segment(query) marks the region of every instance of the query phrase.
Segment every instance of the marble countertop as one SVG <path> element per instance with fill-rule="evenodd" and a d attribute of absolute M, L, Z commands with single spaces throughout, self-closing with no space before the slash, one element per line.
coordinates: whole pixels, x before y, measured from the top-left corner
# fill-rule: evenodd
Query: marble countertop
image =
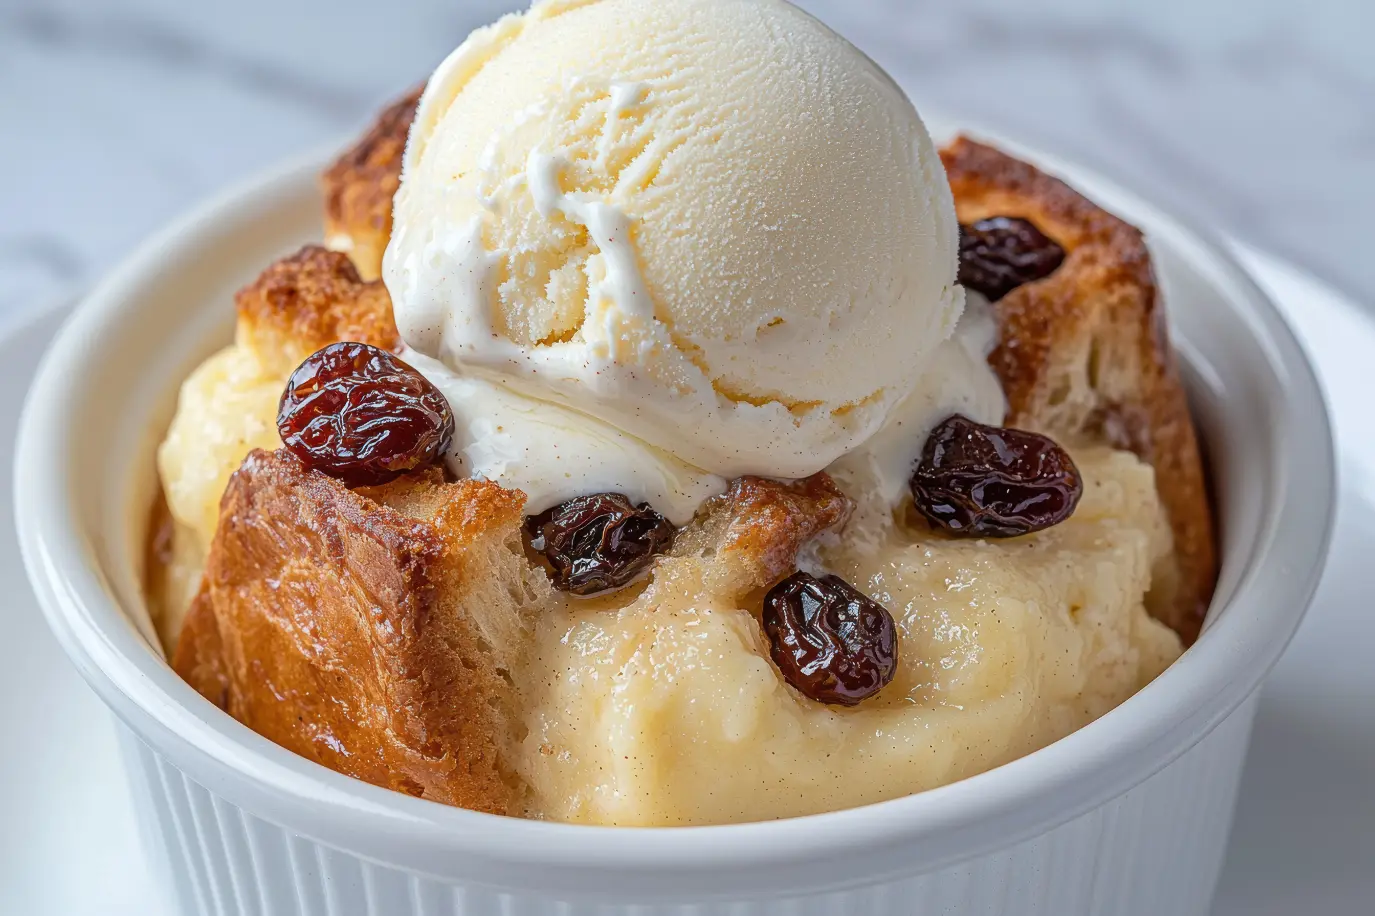
<path fill-rule="evenodd" d="M 855 41 L 914 90 L 918 106 L 966 117 L 1092 164 L 1193 218 L 1296 261 L 1369 303 L 1375 304 L 1375 268 L 1367 227 L 1375 200 L 1375 5 L 1367 0 L 1155 0 L 1149 4 L 1098 0 L 808 0 L 803 4 Z M 0 317 L 88 286 L 158 224 L 215 190 L 296 151 L 339 139 L 366 122 L 378 105 L 419 79 L 471 28 L 518 4 L 519 0 L 237 0 L 233 3 L 173 0 L 0 0 Z"/>

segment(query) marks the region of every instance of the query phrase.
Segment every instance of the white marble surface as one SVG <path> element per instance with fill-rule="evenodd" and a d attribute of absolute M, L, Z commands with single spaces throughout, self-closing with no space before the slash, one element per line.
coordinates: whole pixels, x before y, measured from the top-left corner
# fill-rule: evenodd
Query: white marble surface
<path fill-rule="evenodd" d="M 916 89 L 918 105 L 967 116 L 1084 160 L 1202 221 L 1299 262 L 1369 303 L 1375 303 L 1375 262 L 1369 230 L 1375 199 L 1375 1 L 1352 0 L 806 0 L 806 4 Z M 467 30 L 522 0 L 234 0 L 0 0 L 0 315 L 87 286 L 150 231 L 199 198 L 296 150 L 339 139 L 365 122 L 378 105 L 420 78 Z"/>

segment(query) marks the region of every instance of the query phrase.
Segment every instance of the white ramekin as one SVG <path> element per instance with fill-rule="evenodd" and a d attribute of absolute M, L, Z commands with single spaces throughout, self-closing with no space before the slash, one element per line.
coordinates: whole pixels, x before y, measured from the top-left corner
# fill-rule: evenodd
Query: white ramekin
<path fill-rule="evenodd" d="M 154 485 L 153 450 L 185 373 L 230 334 L 232 292 L 277 256 L 318 235 L 317 156 L 252 183 L 208 204 L 150 241 L 86 299 L 54 342 L 25 406 L 16 470 L 18 527 L 29 574 L 55 633 L 77 667 L 123 723 L 124 748 L 148 839 L 181 912 L 397 916 L 439 914 L 731 914 L 998 914 L 1205 914 L 1221 862 L 1259 685 L 1298 625 L 1323 564 L 1333 508 L 1333 454 L 1323 398 L 1303 354 L 1277 312 L 1227 256 L 1154 208 L 1087 172 L 1058 165 L 1073 182 L 1148 231 L 1215 473 L 1225 563 L 1213 610 L 1200 641 L 1155 682 L 1101 720 L 1026 758 L 947 787 L 865 808 L 780 822 L 690 829 L 589 828 L 495 817 L 418 800 L 344 777 L 275 746 L 216 709 L 175 676 L 149 638 L 140 587 L 145 525 Z"/>

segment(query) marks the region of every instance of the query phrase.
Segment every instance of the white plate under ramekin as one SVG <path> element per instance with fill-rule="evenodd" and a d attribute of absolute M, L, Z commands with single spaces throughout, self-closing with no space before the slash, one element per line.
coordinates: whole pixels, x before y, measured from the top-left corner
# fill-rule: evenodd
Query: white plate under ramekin
<path fill-rule="evenodd" d="M 185 373 L 231 334 L 230 294 L 276 257 L 317 236 L 320 204 L 314 180 L 324 157 L 310 157 L 228 193 L 153 238 L 83 302 L 54 343 L 35 381 L 22 422 L 15 470 L 18 529 L 27 568 L 54 632 L 80 672 L 119 717 L 145 835 L 185 913 L 415 914 L 711 914 L 1008 913 L 1181 916 L 1205 913 L 1221 861 L 1259 685 L 1298 626 L 1321 571 L 1331 527 L 1334 486 L 1332 441 L 1321 393 L 1302 351 L 1273 307 L 1225 253 L 1136 197 L 1089 172 L 1055 161 L 1057 172 L 1147 231 L 1211 457 L 1223 536 L 1223 572 L 1205 633 L 1177 663 L 1120 708 L 1046 749 L 954 785 L 864 808 L 773 823 L 678 829 L 591 828 L 502 818 L 441 806 L 354 781 L 285 751 L 226 716 L 175 677 L 148 636 L 139 579 L 156 444 Z"/>

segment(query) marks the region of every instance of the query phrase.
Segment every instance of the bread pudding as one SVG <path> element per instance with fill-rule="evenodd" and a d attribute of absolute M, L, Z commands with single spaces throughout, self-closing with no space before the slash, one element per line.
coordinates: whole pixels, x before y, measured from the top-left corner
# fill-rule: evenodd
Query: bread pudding
<path fill-rule="evenodd" d="M 936 343 L 912 342 L 912 369 L 872 368 L 875 395 L 788 402 L 757 387 L 788 367 L 739 368 L 740 343 L 692 331 L 702 291 L 658 279 L 663 211 L 682 219 L 698 201 L 675 198 L 676 146 L 650 166 L 616 158 L 657 148 L 638 109 L 674 105 L 698 47 L 685 39 L 664 82 L 634 53 L 605 49 L 634 80 L 563 85 L 578 130 L 558 158 L 529 145 L 523 132 L 559 106 L 487 110 L 482 79 L 515 80 L 524 45 L 547 55 L 554 28 L 614 36 L 617 12 L 644 0 L 541 4 L 476 36 L 419 91 L 400 101 L 324 175 L 326 240 L 276 262 L 237 296 L 237 338 L 188 377 L 157 460 L 164 496 L 148 571 L 150 602 L 176 671 L 210 701 L 274 742 L 343 773 L 419 797 L 494 813 L 616 826 L 713 824 L 812 814 L 911 794 L 979 773 L 1045 746 L 1119 705 L 1168 666 L 1199 632 L 1217 566 L 1203 468 L 1142 235 L 1037 168 L 965 137 L 928 158 L 904 121 L 899 137 L 936 209 L 944 195 L 960 233 L 921 256 L 950 273 L 950 283 L 926 278 Z M 472 152 L 496 177 L 473 193 L 500 226 L 490 285 L 472 284 L 493 304 L 490 333 L 533 380 L 507 381 L 453 319 L 441 335 L 414 301 L 430 248 L 395 241 L 390 199 L 409 233 L 432 215 L 424 181 L 469 181 L 442 158 Z M 541 376 L 576 346 L 613 374 L 669 347 L 712 382 L 706 409 L 687 375 L 589 385 L 580 409 L 564 375 Z M 869 96 L 897 90 L 824 69 L 857 66 L 842 48 L 818 59 L 839 110 L 890 103 Z M 663 416 L 626 420 L 628 402 L 649 415 L 675 404 L 685 427 L 718 439 L 665 457 Z M 552 223 L 562 265 L 523 281 L 537 219 Z M 803 344 L 770 336 L 811 313 L 768 306 L 752 333 L 782 355 Z M 822 44 L 785 6 L 762 0 L 730 7 Z M 896 282 L 859 293 L 906 321 L 914 285 Z M 919 239 L 929 216 L 917 196 L 889 212 Z M 852 355 L 870 344 L 834 310 L 825 321 Z M 777 223 L 772 242 L 790 258 L 808 230 Z M 732 86 L 696 90 L 691 114 L 710 126 L 712 101 Z M 766 301 L 791 280 L 730 276 Z M 896 180 L 842 175 L 845 200 Z M 727 104 L 709 149 L 739 142 Z M 615 475 L 625 462 L 658 463 L 658 476 Z M 592 322 L 616 322 L 623 329 L 599 350 Z M 625 304 L 640 291 L 657 301 L 648 318 Z M 653 10 L 671 20 L 697 0 L 674 0 Z M 792 162 L 806 164 L 812 138 L 798 136 Z M 624 235 L 645 249 L 619 262 Z M 523 471 L 566 459 L 561 475 Z M 563 327 L 574 300 L 583 326 Z"/>

